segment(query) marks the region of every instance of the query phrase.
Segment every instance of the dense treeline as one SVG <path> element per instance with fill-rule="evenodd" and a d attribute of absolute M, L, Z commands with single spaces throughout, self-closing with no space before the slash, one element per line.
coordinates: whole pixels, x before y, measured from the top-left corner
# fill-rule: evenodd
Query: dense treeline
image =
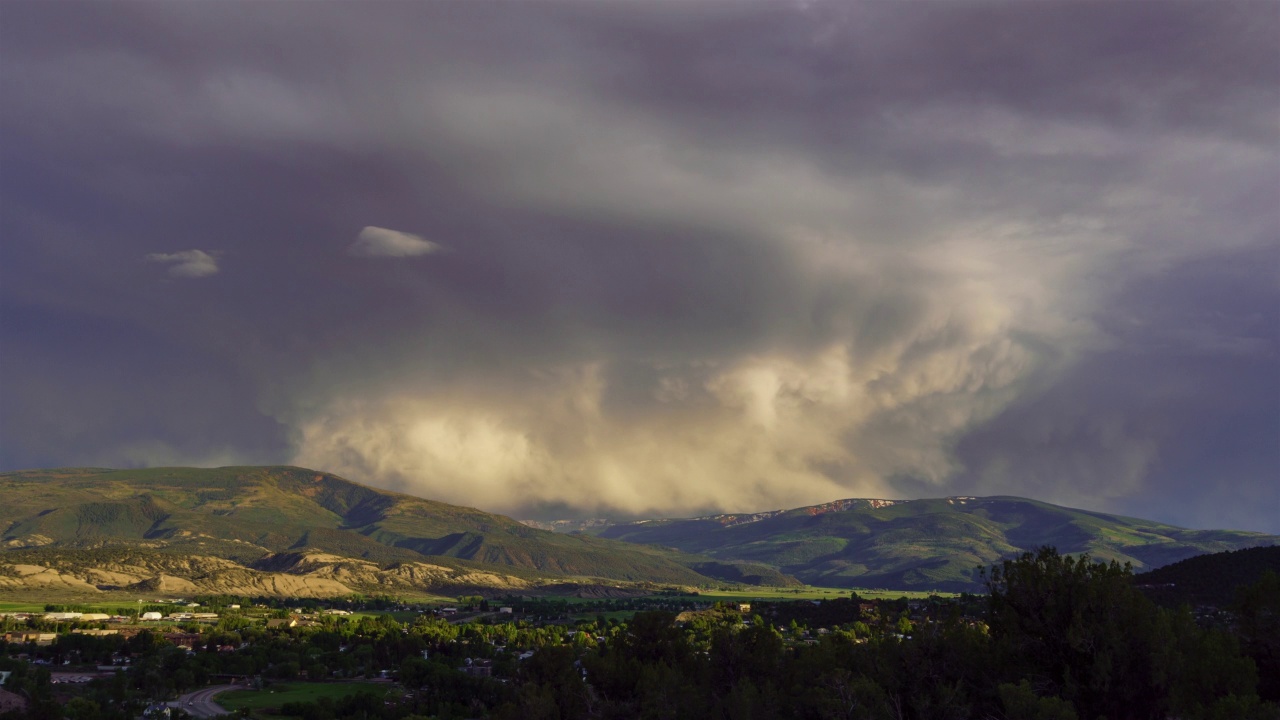
<path fill-rule="evenodd" d="M 1265 546 L 1192 557 L 1136 576 L 1135 581 L 1142 590 L 1157 603 L 1169 607 L 1176 607 L 1184 604 L 1224 607 L 1233 602 L 1235 589 L 1254 582 L 1267 570 L 1280 574 L 1280 546 Z"/>
<path fill-rule="evenodd" d="M 1071 558 L 1046 550 L 1003 564 L 988 575 L 987 627 L 945 620 L 916 628 L 910 639 L 881 635 L 861 642 L 845 629 L 788 650 L 777 628 L 758 621 L 746 627 L 721 626 L 702 644 L 677 628 L 662 614 L 637 615 L 620 641 L 582 659 L 589 683 L 558 682 L 572 658 L 563 654 L 545 654 L 522 689 L 521 717 L 570 718 L 839 718 L 940 720 L 970 718 L 1161 720 L 1168 718 L 1280 718 L 1280 710 L 1259 698 L 1257 660 L 1242 653 L 1238 640 L 1224 630 L 1198 627 L 1187 612 L 1158 609 L 1135 589 L 1128 569 Z M 1274 590 L 1263 586 L 1254 617 L 1273 623 L 1278 600 Z"/>
<path fill-rule="evenodd" d="M 186 652 L 147 632 L 130 639 L 65 636 L 41 651 L 56 660 L 137 656 L 132 670 L 96 684 L 71 703 L 53 703 L 45 669 L 1 659 L 16 671 L 9 686 L 34 700 L 30 718 L 135 718 L 143 700 L 197 687 L 226 672 L 272 679 L 373 677 L 391 668 L 405 691 L 389 701 L 367 694 L 336 701 L 291 704 L 280 711 L 306 720 L 494 717 L 499 719 L 766 718 L 892 720 L 1167 720 L 1275 720 L 1280 717 L 1276 664 L 1280 626 L 1280 578 L 1271 573 L 1239 592 L 1230 624 L 1202 627 L 1187 609 L 1158 608 L 1136 588 L 1129 568 L 1062 556 L 1048 548 L 996 566 L 985 576 L 989 594 L 944 605 L 877 603 L 869 613 L 855 597 L 819 603 L 758 603 L 746 618 L 732 605 L 681 617 L 670 611 L 640 611 L 627 623 L 601 618 L 575 626 L 459 623 L 424 617 L 404 626 L 387 615 L 327 621 L 323 626 L 276 633 L 257 626 L 208 632 L 195 654 Z"/>

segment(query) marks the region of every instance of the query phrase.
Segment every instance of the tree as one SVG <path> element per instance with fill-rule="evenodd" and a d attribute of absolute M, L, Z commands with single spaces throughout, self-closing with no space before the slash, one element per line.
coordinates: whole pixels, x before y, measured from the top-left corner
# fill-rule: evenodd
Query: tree
<path fill-rule="evenodd" d="M 1267 569 L 1257 582 L 1240 590 L 1234 608 L 1238 620 L 1239 630 L 1245 653 L 1256 663 L 1260 678 L 1259 695 L 1268 701 L 1280 701 L 1280 575 Z"/>
<path fill-rule="evenodd" d="M 1027 553 L 992 569 L 985 579 L 989 593 L 988 621 L 994 641 L 1004 653 L 1011 679 L 1028 679 L 1044 697 L 1058 696 L 1073 703 L 1079 715 L 1088 718 L 1104 716 L 1112 720 L 1163 718 L 1168 693 L 1154 665 L 1166 642 L 1156 634 L 1158 609 L 1133 587 L 1131 567 L 1114 562 L 1096 563 L 1086 555 L 1076 558 L 1060 555 L 1055 549 L 1046 546 L 1034 554 Z"/>
<path fill-rule="evenodd" d="M 1027 680 L 1022 680 L 1018 685 L 1007 683 L 999 686 L 998 691 L 1000 698 L 1008 717 L 1023 720 L 1077 720 L 1077 716 L 1071 705 L 1062 699 L 1054 697 L 1038 697 Z"/>
<path fill-rule="evenodd" d="M 526 684 L 539 687 L 537 698 L 550 698 L 557 711 L 553 717 L 567 719 L 587 716 L 588 698 L 586 687 L 575 663 L 576 655 L 572 648 L 550 646 L 537 651 L 522 667 L 521 677 Z M 532 696 L 526 699 L 531 701 L 529 707 L 533 707 Z"/>

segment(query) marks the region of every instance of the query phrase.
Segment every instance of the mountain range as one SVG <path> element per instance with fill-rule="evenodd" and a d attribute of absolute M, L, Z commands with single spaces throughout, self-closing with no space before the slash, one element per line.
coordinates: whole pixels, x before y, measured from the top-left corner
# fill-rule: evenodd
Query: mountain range
<path fill-rule="evenodd" d="M 1224 530 L 1192 530 L 1146 520 L 1064 507 L 1018 497 L 998 496 L 909 500 L 849 499 L 795 509 L 743 514 L 725 514 L 686 519 L 668 519 L 593 526 L 589 531 L 600 537 L 671 548 L 728 562 L 750 562 L 770 566 L 812 585 L 838 587 L 934 589 L 956 591 L 973 590 L 979 586 L 978 568 L 1048 544 L 1065 553 L 1087 553 L 1095 559 L 1129 563 L 1137 570 L 1155 568 L 1196 555 L 1255 546 L 1280 544 L 1280 537 L 1258 533 Z"/>
<path fill-rule="evenodd" d="M 730 582 L 777 586 L 805 583 L 838 587 L 957 590 L 978 590 L 976 567 L 1046 544 L 1148 569 L 1201 553 L 1280 543 L 1280 537 L 1246 532 L 1193 530 L 1011 497 L 922 500 L 847 500 L 784 511 L 617 523 L 606 520 L 552 522 L 543 530 L 500 515 L 372 488 L 324 472 L 294 467 L 121 469 L 69 468 L 0 473 L 0 593 L 91 594 L 114 591 L 178 594 L 329 596 L 371 592 L 405 594 L 480 592 L 630 592 L 646 585 L 697 587 Z"/>

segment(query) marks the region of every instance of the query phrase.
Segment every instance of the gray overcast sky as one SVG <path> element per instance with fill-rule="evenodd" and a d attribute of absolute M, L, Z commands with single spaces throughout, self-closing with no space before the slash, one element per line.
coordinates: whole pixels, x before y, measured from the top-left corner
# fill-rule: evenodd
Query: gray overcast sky
<path fill-rule="evenodd" d="M 1280 3 L 1270 2 L 838 2 L 323 2 L 8 2 L 0 5 L 0 468 L 295 462 L 359 481 L 515 515 L 665 514 L 772 509 L 843 498 L 1013 494 L 1195 526 L 1280 531 Z"/>

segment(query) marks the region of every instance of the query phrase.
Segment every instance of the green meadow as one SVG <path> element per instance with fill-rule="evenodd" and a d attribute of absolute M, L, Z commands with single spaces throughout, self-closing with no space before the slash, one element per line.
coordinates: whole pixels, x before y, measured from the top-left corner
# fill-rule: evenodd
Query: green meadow
<path fill-rule="evenodd" d="M 816 600 L 849 597 L 850 593 L 855 593 L 860 597 L 870 599 L 895 599 L 899 598 L 918 599 L 935 595 L 941 597 L 955 597 L 957 593 L 920 590 L 897 590 L 846 588 L 836 588 L 809 586 L 802 587 L 750 587 L 739 589 L 701 592 L 697 596 L 683 595 L 677 597 L 686 600 L 745 602 L 753 599 L 764 600 Z"/>

